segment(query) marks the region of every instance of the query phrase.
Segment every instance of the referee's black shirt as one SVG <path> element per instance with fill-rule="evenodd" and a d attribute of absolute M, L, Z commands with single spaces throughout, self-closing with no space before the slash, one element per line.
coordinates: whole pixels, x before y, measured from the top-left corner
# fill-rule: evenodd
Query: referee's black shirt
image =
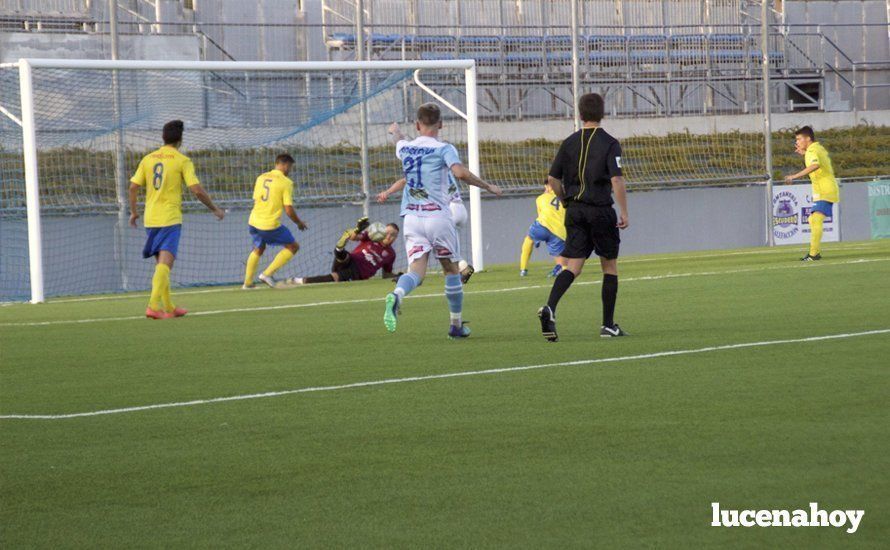
<path fill-rule="evenodd" d="M 566 206 L 575 201 L 596 206 L 608 206 L 613 205 L 611 178 L 622 175 L 621 164 L 621 148 L 619 142 L 601 128 L 583 128 L 566 138 L 561 145 L 550 169 L 550 176 L 562 181 Z"/>

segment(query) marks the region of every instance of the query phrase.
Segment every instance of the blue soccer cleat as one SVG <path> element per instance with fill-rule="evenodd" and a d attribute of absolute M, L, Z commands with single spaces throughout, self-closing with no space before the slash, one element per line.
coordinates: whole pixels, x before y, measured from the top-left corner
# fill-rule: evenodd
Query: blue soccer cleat
<path fill-rule="evenodd" d="M 398 298 L 395 293 L 388 293 L 385 300 L 384 324 L 388 332 L 395 333 L 397 326 L 398 302 Z"/>
<path fill-rule="evenodd" d="M 466 338 L 470 336 L 471 332 L 470 328 L 467 326 L 467 322 L 462 322 L 461 326 L 459 327 L 452 325 L 450 325 L 448 337 L 453 340 L 460 338 Z"/>
<path fill-rule="evenodd" d="M 561 265 L 558 264 L 557 263 L 548 275 L 548 278 L 552 278 L 558 276 L 560 272 L 561 272 L 563 268 Z"/>

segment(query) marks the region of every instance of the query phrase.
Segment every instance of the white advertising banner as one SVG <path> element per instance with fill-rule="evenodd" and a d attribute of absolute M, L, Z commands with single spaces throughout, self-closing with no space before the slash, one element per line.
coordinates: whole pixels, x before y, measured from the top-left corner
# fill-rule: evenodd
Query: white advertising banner
<path fill-rule="evenodd" d="M 773 232 L 776 245 L 809 243 L 810 237 L 810 229 L 808 218 L 813 207 L 810 184 L 794 184 L 792 185 L 776 185 L 773 189 L 772 205 L 773 219 Z M 834 204 L 832 216 L 826 218 L 823 224 L 823 235 L 822 242 L 832 242 L 839 241 L 839 212 L 840 204 Z"/>

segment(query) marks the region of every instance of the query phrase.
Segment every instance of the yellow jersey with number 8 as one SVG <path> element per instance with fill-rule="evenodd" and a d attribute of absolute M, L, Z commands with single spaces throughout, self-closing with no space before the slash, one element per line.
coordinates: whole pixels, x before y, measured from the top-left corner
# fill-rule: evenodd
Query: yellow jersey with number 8
<path fill-rule="evenodd" d="M 281 216 L 285 206 L 293 206 L 293 182 L 279 170 L 275 169 L 259 176 L 256 181 L 253 195 L 254 205 L 249 218 L 249 225 L 261 230 L 270 230 L 277 229 L 281 224 Z"/>
<path fill-rule="evenodd" d="M 146 188 L 144 226 L 148 228 L 165 227 L 182 223 L 182 186 L 184 182 L 189 187 L 199 184 L 192 161 L 172 146 L 166 145 L 143 157 L 130 182 Z"/>

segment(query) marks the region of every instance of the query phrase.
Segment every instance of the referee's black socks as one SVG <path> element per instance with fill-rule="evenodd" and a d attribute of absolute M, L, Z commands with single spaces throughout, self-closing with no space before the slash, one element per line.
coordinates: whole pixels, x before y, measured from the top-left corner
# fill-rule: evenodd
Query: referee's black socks
<path fill-rule="evenodd" d="M 573 273 L 567 269 L 563 269 L 556 278 L 552 287 L 547 305 L 555 315 L 557 305 L 563 295 L 569 288 L 573 282 L 575 277 Z"/>
<path fill-rule="evenodd" d="M 614 312 L 617 298 L 618 286 L 618 275 L 604 274 L 601 293 L 603 306 L 603 325 L 610 328 L 614 326 Z"/>

